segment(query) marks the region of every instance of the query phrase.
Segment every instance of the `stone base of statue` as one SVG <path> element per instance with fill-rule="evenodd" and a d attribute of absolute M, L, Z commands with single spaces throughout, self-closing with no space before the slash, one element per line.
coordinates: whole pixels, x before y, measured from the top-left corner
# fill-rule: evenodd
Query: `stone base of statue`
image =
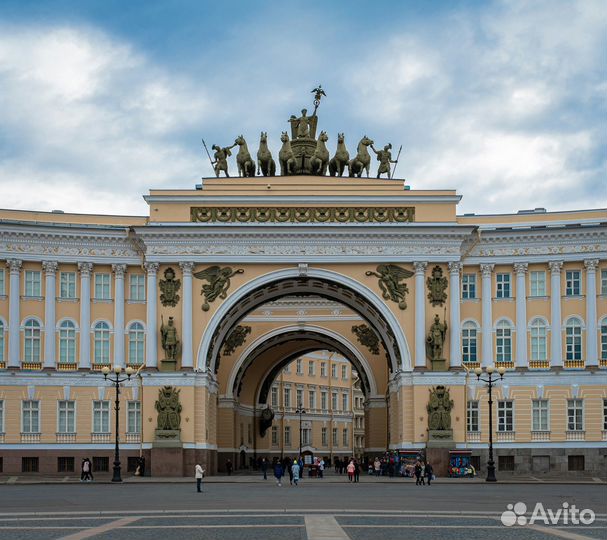
<path fill-rule="evenodd" d="M 451 428 L 446 430 L 428 430 L 428 438 L 427 447 L 438 447 L 451 448 L 454 444 L 453 435 L 453 431 Z"/>
<path fill-rule="evenodd" d="M 163 446 L 167 447 L 176 445 L 180 446 L 181 442 L 180 437 L 181 431 L 180 429 L 172 430 L 167 430 L 155 429 L 155 437 L 154 446 Z"/>
<path fill-rule="evenodd" d="M 453 438 L 453 429 L 446 430 L 428 430 L 428 440 L 426 448 L 426 461 L 431 463 L 435 475 L 441 477 L 447 477 L 449 464 L 449 450 L 454 449 L 455 445 Z"/>
<path fill-rule="evenodd" d="M 177 369 L 177 361 L 175 360 L 167 360 L 165 359 L 160 361 L 159 371 L 166 372 L 176 371 Z"/>
<path fill-rule="evenodd" d="M 311 175 L 313 172 L 311 166 L 311 158 L 315 151 L 317 143 L 313 138 L 299 138 L 291 141 L 291 145 L 296 163 L 294 170 L 295 174 L 304 175 Z"/>
<path fill-rule="evenodd" d="M 180 438 L 180 430 L 165 430 L 155 429 L 155 439 L 152 444 L 151 455 L 151 476 L 175 477 L 184 475 L 183 467 L 183 447 Z"/>
<path fill-rule="evenodd" d="M 441 359 L 431 360 L 431 371 L 446 371 L 447 369 L 447 361 L 443 358 Z"/>

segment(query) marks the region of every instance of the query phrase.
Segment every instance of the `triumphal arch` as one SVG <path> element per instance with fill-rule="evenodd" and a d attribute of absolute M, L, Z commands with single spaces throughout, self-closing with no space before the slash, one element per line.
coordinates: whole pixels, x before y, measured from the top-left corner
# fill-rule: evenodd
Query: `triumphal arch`
<path fill-rule="evenodd" d="M 113 458 L 114 426 L 113 391 L 100 372 L 105 367 L 131 368 L 137 372 L 122 386 L 119 435 L 124 468 L 141 454 L 154 475 L 191 475 L 195 462 L 203 461 L 210 472 L 255 465 L 258 459 L 306 453 L 327 458 L 336 455 L 382 456 L 388 451 L 426 452 L 444 474 L 452 451 L 468 452 L 483 468 L 489 432 L 486 393 L 470 370 L 495 364 L 507 371 L 494 396 L 496 458 L 501 470 L 598 470 L 602 464 L 607 410 L 607 258 L 605 209 L 550 213 L 540 209 L 497 215 L 457 215 L 461 195 L 452 189 L 428 190 L 393 176 L 398 156 L 387 143 L 377 150 L 371 137 L 359 135 L 356 153 L 347 151 L 348 136 L 319 130 L 318 106 L 324 94 L 318 87 L 312 114 L 292 115 L 279 152 L 272 154 L 264 131 L 255 157 L 241 134 L 231 146 L 212 145 L 215 175 L 192 189 L 152 190 L 145 197 L 150 215 L 135 217 L 2 210 L 0 257 L 7 265 L 0 275 L 0 444 L 5 472 L 55 473 L 87 455 L 101 471 Z M 354 379 L 362 421 L 352 426 L 354 391 L 345 381 Z M 350 427 L 362 429 L 361 448 L 355 450 Z M 294 361 L 298 371 L 284 378 Z M 337 146 L 332 158 L 325 144 Z"/>

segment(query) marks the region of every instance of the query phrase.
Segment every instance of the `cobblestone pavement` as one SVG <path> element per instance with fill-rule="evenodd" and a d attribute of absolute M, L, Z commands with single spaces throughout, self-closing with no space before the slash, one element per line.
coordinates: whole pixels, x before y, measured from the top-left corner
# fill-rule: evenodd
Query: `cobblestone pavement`
<path fill-rule="evenodd" d="M 546 540 L 560 538 L 573 540 L 607 538 L 607 487 L 603 485 L 579 485 L 449 484 L 418 487 L 410 483 L 343 484 L 306 480 L 296 487 L 288 484 L 279 487 L 269 480 L 261 484 L 205 483 L 201 494 L 196 493 L 194 483 L 145 484 L 9 485 L 0 487 L 0 539 L 23 540 L 80 539 L 171 540 L 191 539 L 212 540 L 325 540 L 350 539 L 406 540 L 463 539 Z M 508 527 L 502 524 L 501 517 L 508 504 L 525 503 L 527 512 L 523 517 L 529 519 L 536 503 L 541 502 L 546 510 L 562 511 L 557 525 L 537 523 Z M 593 510 L 597 518 L 591 525 L 564 523 L 563 503 Z"/>

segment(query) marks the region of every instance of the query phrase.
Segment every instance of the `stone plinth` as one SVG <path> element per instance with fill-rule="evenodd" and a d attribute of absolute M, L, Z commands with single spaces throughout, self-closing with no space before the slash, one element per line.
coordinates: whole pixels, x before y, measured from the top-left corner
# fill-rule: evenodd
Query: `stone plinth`
<path fill-rule="evenodd" d="M 447 364 L 445 359 L 440 359 L 436 360 L 431 360 L 431 371 L 447 371 Z"/>
<path fill-rule="evenodd" d="M 159 371 L 165 372 L 169 372 L 176 371 L 177 367 L 177 361 L 173 360 L 161 360 L 160 364 L 160 368 Z"/>
<path fill-rule="evenodd" d="M 159 447 L 155 441 L 151 451 L 151 475 L 163 477 L 180 477 L 184 476 L 184 451 L 179 441 L 172 441 L 174 445 L 177 442 L 178 446 L 166 446 L 162 442 Z"/>
<path fill-rule="evenodd" d="M 448 477 L 449 457 L 449 449 L 454 446 L 452 441 L 452 446 L 439 448 L 435 447 L 427 446 L 426 451 L 426 461 L 432 465 L 434 473 L 437 477 Z"/>

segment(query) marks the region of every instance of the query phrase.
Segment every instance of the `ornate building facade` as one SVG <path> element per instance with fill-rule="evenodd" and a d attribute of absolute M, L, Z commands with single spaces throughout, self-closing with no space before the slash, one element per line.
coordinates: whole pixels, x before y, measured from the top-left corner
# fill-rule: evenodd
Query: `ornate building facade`
<path fill-rule="evenodd" d="M 2 210 L 0 214 L 0 453 L 3 474 L 68 472 L 84 455 L 92 458 L 97 471 L 111 464 L 114 435 L 113 391 L 99 371 L 106 366 L 144 368 L 122 388 L 119 432 L 124 466 L 143 452 L 152 474 L 190 474 L 195 462 L 202 459 L 210 471 L 223 470 L 226 460 L 248 463 L 254 456 L 286 449 L 286 427 L 295 428 L 300 420 L 291 409 L 301 389 L 305 407 L 320 411 L 307 444 L 326 456 L 338 428 L 334 454 L 356 452 L 361 441 L 368 456 L 390 449 L 423 449 L 430 445 L 427 408 L 429 389 L 444 384 L 453 400 L 451 449 L 469 449 L 484 467 L 489 432 L 486 393 L 469 369 L 496 364 L 507 371 L 495 393 L 494 423 L 498 471 L 604 472 L 607 435 L 607 215 L 604 209 L 549 213 L 541 210 L 499 215 L 456 215 L 460 196 L 454 191 L 409 190 L 399 180 L 299 176 L 205 179 L 201 190 L 152 190 L 145 198 L 150 208 L 148 217 L 106 216 Z M 179 389 L 181 413 L 180 435 L 170 444 L 158 440 L 156 400 L 164 385 Z M 364 409 L 364 421 L 323 417 L 322 392 L 331 400 L 335 385 L 338 403 L 348 394 L 349 408 Z M 330 354 L 348 369 L 349 380 L 332 386 L 320 375 L 323 360 L 330 369 Z M 285 403 L 284 367 L 302 357 L 303 370 L 314 382 L 289 378 L 291 406 Z M 272 423 L 261 436 L 260 420 L 264 409 L 273 409 Z M 360 394 L 354 399 L 351 370 L 357 373 Z M 305 371 L 313 360 L 314 375 Z"/>

